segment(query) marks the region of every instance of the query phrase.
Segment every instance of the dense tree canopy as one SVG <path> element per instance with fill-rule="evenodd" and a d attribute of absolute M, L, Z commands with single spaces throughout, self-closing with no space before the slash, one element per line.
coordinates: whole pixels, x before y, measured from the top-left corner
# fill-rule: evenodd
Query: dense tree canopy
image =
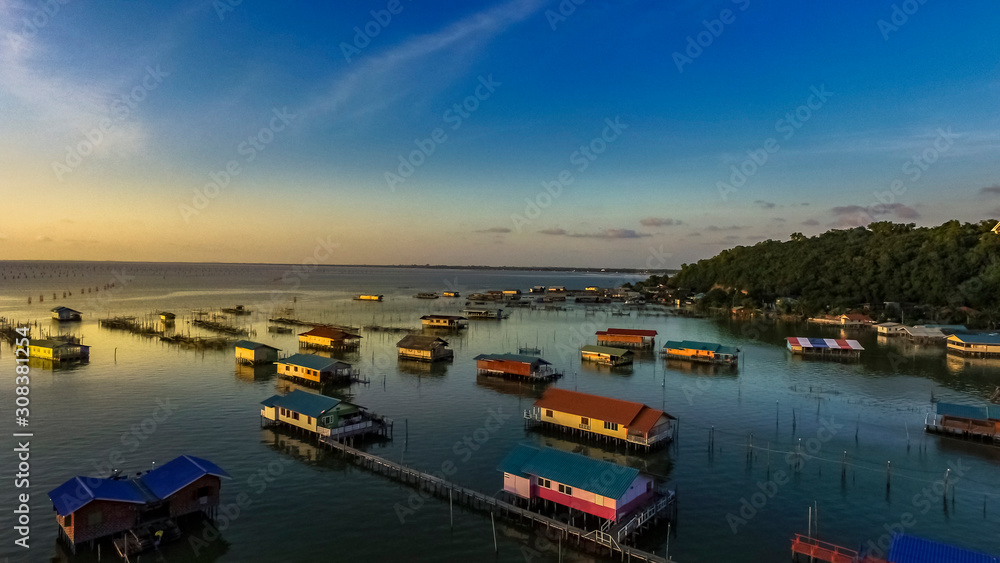
<path fill-rule="evenodd" d="M 670 287 L 708 293 L 713 287 L 739 291 L 758 302 L 771 302 L 780 297 L 793 297 L 817 307 L 850 307 L 866 302 L 878 308 L 885 302 L 904 302 L 943 307 L 968 306 L 977 309 L 995 310 L 1000 302 L 1000 234 L 991 233 L 994 221 L 973 224 L 950 221 L 938 226 L 917 228 L 914 224 L 873 223 L 866 227 L 830 231 L 810 238 L 794 232 L 787 242 L 768 240 L 749 247 L 740 246 L 723 251 L 714 257 L 686 265 L 666 282 Z"/>

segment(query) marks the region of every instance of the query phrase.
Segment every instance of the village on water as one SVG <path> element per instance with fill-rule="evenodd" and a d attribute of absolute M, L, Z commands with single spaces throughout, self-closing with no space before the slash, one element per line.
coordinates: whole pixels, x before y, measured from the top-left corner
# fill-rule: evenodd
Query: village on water
<path fill-rule="evenodd" d="M 164 343 L 231 355 L 234 363 L 255 369 L 263 365 L 293 385 L 244 408 L 259 412 L 260 425 L 307 440 L 370 472 L 427 493 L 451 507 L 456 504 L 487 519 L 503 519 L 520 526 L 553 530 L 567 546 L 613 560 L 671 562 L 670 553 L 650 553 L 635 546 L 644 533 L 675 525 L 684 483 L 669 483 L 637 469 L 555 447 L 519 444 L 497 461 L 494 479 L 501 494 L 489 495 L 433 474 L 365 451 L 371 442 L 408 438 L 408 427 L 392 412 L 374 412 L 364 405 L 326 393 L 329 383 L 369 383 L 373 376 L 338 358 L 332 352 L 364 350 L 366 335 L 388 332 L 397 336 L 398 362 L 429 365 L 456 360 L 449 341 L 476 323 L 509 323 L 511 311 L 607 306 L 618 326 L 603 326 L 572 352 L 582 361 L 611 371 L 629 367 L 637 358 L 653 359 L 667 369 L 685 364 L 739 373 L 742 351 L 735 343 L 663 339 L 657 330 L 630 327 L 639 315 L 698 316 L 702 294 L 662 287 L 567 287 L 538 285 L 462 295 L 460 291 L 420 292 L 406 299 L 448 300 L 457 314 L 444 314 L 436 307 L 397 326 L 355 327 L 295 318 L 293 308 L 268 313 L 268 333 L 297 335 L 298 347 L 289 351 L 254 339 L 232 321 L 254 313 L 239 303 L 215 310 L 157 311 L 143 318 L 107 316 L 98 320 L 101 329 L 156 339 Z M 191 522 L 217 518 L 230 474 L 208 456 L 184 455 L 144 471 L 98 476 L 86 474 L 86 466 L 49 492 L 60 540 L 71 553 L 104 553 L 98 557 L 137 561 L 169 542 L 182 541 Z M 556 385 L 566 374 L 555 355 L 528 343 L 470 351 L 476 372 L 452 376 L 505 380 L 539 388 L 541 396 L 520 413 L 525 431 L 561 434 L 569 443 L 592 444 L 642 457 L 668 456 L 681 422 L 665 405 L 653 405 Z M 861 308 L 855 311 L 809 318 L 802 332 L 824 326 L 841 328 L 845 335 L 875 333 L 880 339 L 898 339 L 938 346 L 941 354 L 962 358 L 1000 358 L 1000 335 L 953 324 L 906 325 L 900 322 L 879 322 Z M 68 330 L 90 313 L 58 304 L 58 296 L 37 295 L 36 302 L 51 303 L 52 330 L 38 320 L 2 320 L 2 338 L 23 351 L 35 371 L 89 360 L 91 348 Z M 939 561 L 993 561 L 997 559 L 909 534 L 895 534 L 886 550 L 877 553 L 831 544 L 814 537 L 811 529 L 788 538 L 790 559 L 839 563 L 899 563 Z M 983 401 L 980 406 L 939 402 L 923 421 L 924 430 L 946 440 L 968 440 L 987 448 L 1000 446 L 1000 406 Z M 803 335 L 786 337 L 787 355 L 822 364 L 859 361 L 866 349 L 854 338 L 817 338 Z M 219 336 L 190 336 L 176 327 L 180 322 L 198 326 Z M 353 299 L 377 307 L 388 299 L 381 294 L 357 294 Z M 734 306 L 724 313 L 735 318 L 767 313 Z"/>

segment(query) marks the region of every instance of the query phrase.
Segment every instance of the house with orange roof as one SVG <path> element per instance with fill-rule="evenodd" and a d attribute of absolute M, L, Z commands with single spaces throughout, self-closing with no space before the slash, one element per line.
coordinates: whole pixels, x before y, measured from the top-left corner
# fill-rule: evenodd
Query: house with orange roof
<path fill-rule="evenodd" d="M 676 418 L 669 414 L 640 403 L 554 388 L 546 391 L 524 415 L 526 423 L 532 423 L 592 438 L 650 447 L 668 443 L 673 437 Z"/>

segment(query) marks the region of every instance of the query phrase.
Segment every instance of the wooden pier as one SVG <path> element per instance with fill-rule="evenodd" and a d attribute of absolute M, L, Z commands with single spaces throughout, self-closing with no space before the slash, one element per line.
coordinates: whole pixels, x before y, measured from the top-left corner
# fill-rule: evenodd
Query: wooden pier
<path fill-rule="evenodd" d="M 629 561 L 657 563 L 677 563 L 671 560 L 624 544 L 621 540 L 632 539 L 642 528 L 650 526 L 653 515 L 649 514 L 649 509 L 614 527 L 610 524 L 596 530 L 585 530 L 521 507 L 478 491 L 457 485 L 446 480 L 356 449 L 336 439 L 324 438 L 320 443 L 342 454 L 364 468 L 428 492 L 438 497 L 470 508 L 524 523 L 543 526 L 548 530 L 553 530 L 568 542 L 574 541 L 577 546 L 609 551 L 609 555 Z M 672 494 L 663 500 L 654 508 L 656 516 L 666 508 L 676 507 L 676 496 Z"/>

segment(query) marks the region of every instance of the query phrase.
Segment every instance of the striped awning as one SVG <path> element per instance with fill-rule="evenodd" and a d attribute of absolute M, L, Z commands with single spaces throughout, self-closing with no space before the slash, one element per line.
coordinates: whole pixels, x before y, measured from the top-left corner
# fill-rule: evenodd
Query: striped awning
<path fill-rule="evenodd" d="M 856 350 L 865 350 L 858 341 L 854 340 L 795 337 L 788 337 L 787 340 L 790 346 L 798 346 L 804 348 L 822 348 L 833 349 Z"/>

